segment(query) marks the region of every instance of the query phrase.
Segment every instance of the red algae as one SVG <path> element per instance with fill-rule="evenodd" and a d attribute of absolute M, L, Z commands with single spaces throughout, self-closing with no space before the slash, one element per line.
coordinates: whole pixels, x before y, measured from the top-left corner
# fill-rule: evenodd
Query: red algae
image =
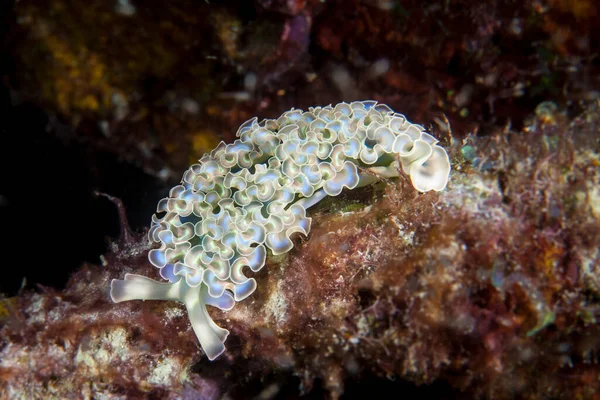
<path fill-rule="evenodd" d="M 419 385 L 444 382 L 468 396 L 502 398 L 544 398 L 547 393 L 592 398 L 598 394 L 592 383 L 598 375 L 600 296 L 599 272 L 600 214 L 596 212 L 599 158 L 597 145 L 589 136 L 597 127 L 598 104 L 592 104 L 587 112 L 571 122 L 561 118 L 548 125 L 548 115 L 533 116 L 526 132 L 512 132 L 495 137 L 471 139 L 460 148 L 450 146 L 454 167 L 448 189 L 439 193 L 417 194 L 405 176 L 346 193 L 322 203 L 312 210 L 313 228 L 309 238 L 295 238 L 295 248 L 284 256 L 268 257 L 267 266 L 257 274 L 258 288 L 255 294 L 230 312 L 212 312 L 214 320 L 231 328 L 231 342 L 223 358 L 211 364 L 203 359 L 182 307 L 161 302 L 130 302 L 113 306 L 108 297 L 109 277 L 126 272 L 157 274 L 145 259 L 149 247 L 142 238 L 123 226 L 124 238 L 114 243 L 102 266 L 86 265 L 73 275 L 66 290 L 23 294 L 11 300 L 3 318 L 0 373 L 4 378 L 0 391 L 5 396 L 32 393 L 34 397 L 104 396 L 142 398 L 207 393 L 217 397 L 240 385 L 279 374 L 298 376 L 303 391 L 310 392 L 316 378 L 334 399 L 342 395 L 348 377 L 369 373 L 405 380 Z"/>

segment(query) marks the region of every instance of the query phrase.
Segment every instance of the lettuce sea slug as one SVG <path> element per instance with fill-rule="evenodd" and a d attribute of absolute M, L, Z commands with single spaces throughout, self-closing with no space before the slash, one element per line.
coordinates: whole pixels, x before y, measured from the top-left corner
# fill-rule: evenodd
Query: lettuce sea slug
<path fill-rule="evenodd" d="M 294 246 L 290 238 L 296 232 L 308 235 L 312 223 L 305 211 L 327 196 L 338 196 L 344 188 L 353 189 L 373 183 L 380 177 L 398 177 L 400 166 L 418 192 L 444 190 L 449 177 L 450 165 L 446 151 L 421 126 L 411 123 L 385 105 L 371 100 L 329 106 L 287 111 L 277 119 L 266 119 L 259 123 L 256 117 L 241 125 L 237 133 L 238 139 L 230 144 L 221 143 L 184 173 L 181 183 L 170 190 L 169 196 L 159 202 L 149 232 L 150 241 L 160 246 L 149 252 L 149 262 L 160 270 L 160 276 L 169 282 L 159 282 L 140 275 L 126 274 L 124 280 L 112 280 L 110 294 L 114 302 L 133 300 L 175 300 L 185 304 L 194 331 L 206 355 L 213 360 L 225 350 L 224 343 L 230 331 L 216 325 L 208 313 L 206 305 L 228 310 L 255 291 L 257 284 L 247 273 L 258 271 L 264 266 L 268 250 L 275 255 L 286 253 Z"/>

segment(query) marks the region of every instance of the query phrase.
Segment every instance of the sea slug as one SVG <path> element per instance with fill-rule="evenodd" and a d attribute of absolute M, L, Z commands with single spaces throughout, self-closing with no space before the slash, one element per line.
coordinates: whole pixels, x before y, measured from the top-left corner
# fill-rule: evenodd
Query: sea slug
<path fill-rule="evenodd" d="M 160 270 L 160 275 L 168 282 L 159 282 L 140 275 L 126 274 L 124 280 L 112 280 L 110 295 L 114 302 L 133 300 L 175 300 L 185 304 L 194 331 L 207 357 L 213 360 L 225 350 L 224 343 L 230 331 L 217 326 L 207 312 L 207 304 L 227 311 L 253 293 L 257 285 L 255 279 L 247 277 L 247 273 L 259 271 L 264 265 L 268 252 L 275 255 L 286 253 L 294 246 L 289 237 L 298 232 L 308 236 L 312 222 L 305 211 L 327 196 L 338 196 L 344 188 L 353 189 L 373 183 L 380 177 L 398 177 L 400 166 L 418 192 L 444 190 L 449 177 L 450 165 L 447 153 L 423 127 L 411 123 L 402 115 L 375 101 L 362 101 L 310 108 L 306 112 L 298 109 L 287 111 L 277 119 L 267 119 L 260 122 L 254 118 L 241 125 L 237 133 L 238 139 L 230 144 L 221 143 L 184 173 L 181 183 L 171 189 L 169 196 L 159 202 L 149 232 L 149 241 L 161 245 L 149 252 L 149 262 Z"/>

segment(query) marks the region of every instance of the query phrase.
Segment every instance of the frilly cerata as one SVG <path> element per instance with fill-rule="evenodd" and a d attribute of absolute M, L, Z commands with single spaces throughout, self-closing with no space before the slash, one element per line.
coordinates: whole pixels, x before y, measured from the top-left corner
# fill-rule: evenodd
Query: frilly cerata
<path fill-rule="evenodd" d="M 206 354 L 212 361 L 225 350 L 224 343 L 230 331 L 216 325 L 207 312 L 207 304 L 226 311 L 253 293 L 257 285 L 255 279 L 245 276 L 249 271 L 256 272 L 264 266 L 268 250 L 275 255 L 286 253 L 294 246 L 290 238 L 296 232 L 308 235 L 312 223 L 305 211 L 327 196 L 338 196 L 344 188 L 353 189 L 373 183 L 380 177 L 398 177 L 400 167 L 410 178 L 415 189 L 421 192 L 444 190 L 449 177 L 450 165 L 447 153 L 423 127 L 411 123 L 385 105 L 371 100 L 310 108 L 306 112 L 298 109 L 287 111 L 277 119 L 266 119 L 259 123 L 256 117 L 241 125 L 237 133 L 238 139 L 230 144 L 221 143 L 184 173 L 181 183 L 171 189 L 169 196 L 159 202 L 149 232 L 150 241 L 160 246 L 149 252 L 149 259 L 167 282 L 159 282 L 140 275 L 126 274 L 124 280 L 112 280 L 110 293 L 114 302 L 133 300 L 175 300 L 185 303 L 194 332 Z"/>

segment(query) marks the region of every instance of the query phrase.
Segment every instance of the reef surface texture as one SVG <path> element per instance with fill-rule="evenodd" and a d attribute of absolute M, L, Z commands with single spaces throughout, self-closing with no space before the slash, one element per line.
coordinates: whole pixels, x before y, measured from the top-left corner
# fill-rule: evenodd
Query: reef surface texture
<path fill-rule="evenodd" d="M 65 291 L 29 292 L 3 301 L 0 352 L 0 394 L 5 398 L 196 398 L 242 398 L 255 389 L 257 396 L 274 396 L 286 386 L 280 382 L 296 382 L 302 392 L 309 393 L 315 381 L 333 398 L 343 396 L 345 383 L 368 373 L 421 385 L 442 383 L 461 394 L 498 398 L 536 398 L 561 397 L 596 398 L 600 371 L 597 359 L 600 346 L 600 274 L 599 253 L 600 238 L 598 128 L 599 105 L 595 104 L 572 121 L 542 112 L 532 117 L 526 130 L 460 142 L 453 140 L 448 149 L 454 167 L 446 191 L 418 193 L 405 177 L 346 192 L 337 198 L 324 200 L 312 209 L 313 227 L 308 239 L 296 238 L 295 248 L 283 255 L 267 258 L 266 267 L 256 274 L 257 292 L 228 312 L 212 311 L 213 320 L 227 325 L 231 332 L 227 351 L 214 363 L 204 358 L 181 305 L 152 301 L 113 304 L 108 297 L 109 279 L 126 271 L 157 277 L 157 271 L 147 261 L 148 246 L 145 232 L 124 235 L 104 258 L 103 265 L 87 265 L 73 275 Z"/>

